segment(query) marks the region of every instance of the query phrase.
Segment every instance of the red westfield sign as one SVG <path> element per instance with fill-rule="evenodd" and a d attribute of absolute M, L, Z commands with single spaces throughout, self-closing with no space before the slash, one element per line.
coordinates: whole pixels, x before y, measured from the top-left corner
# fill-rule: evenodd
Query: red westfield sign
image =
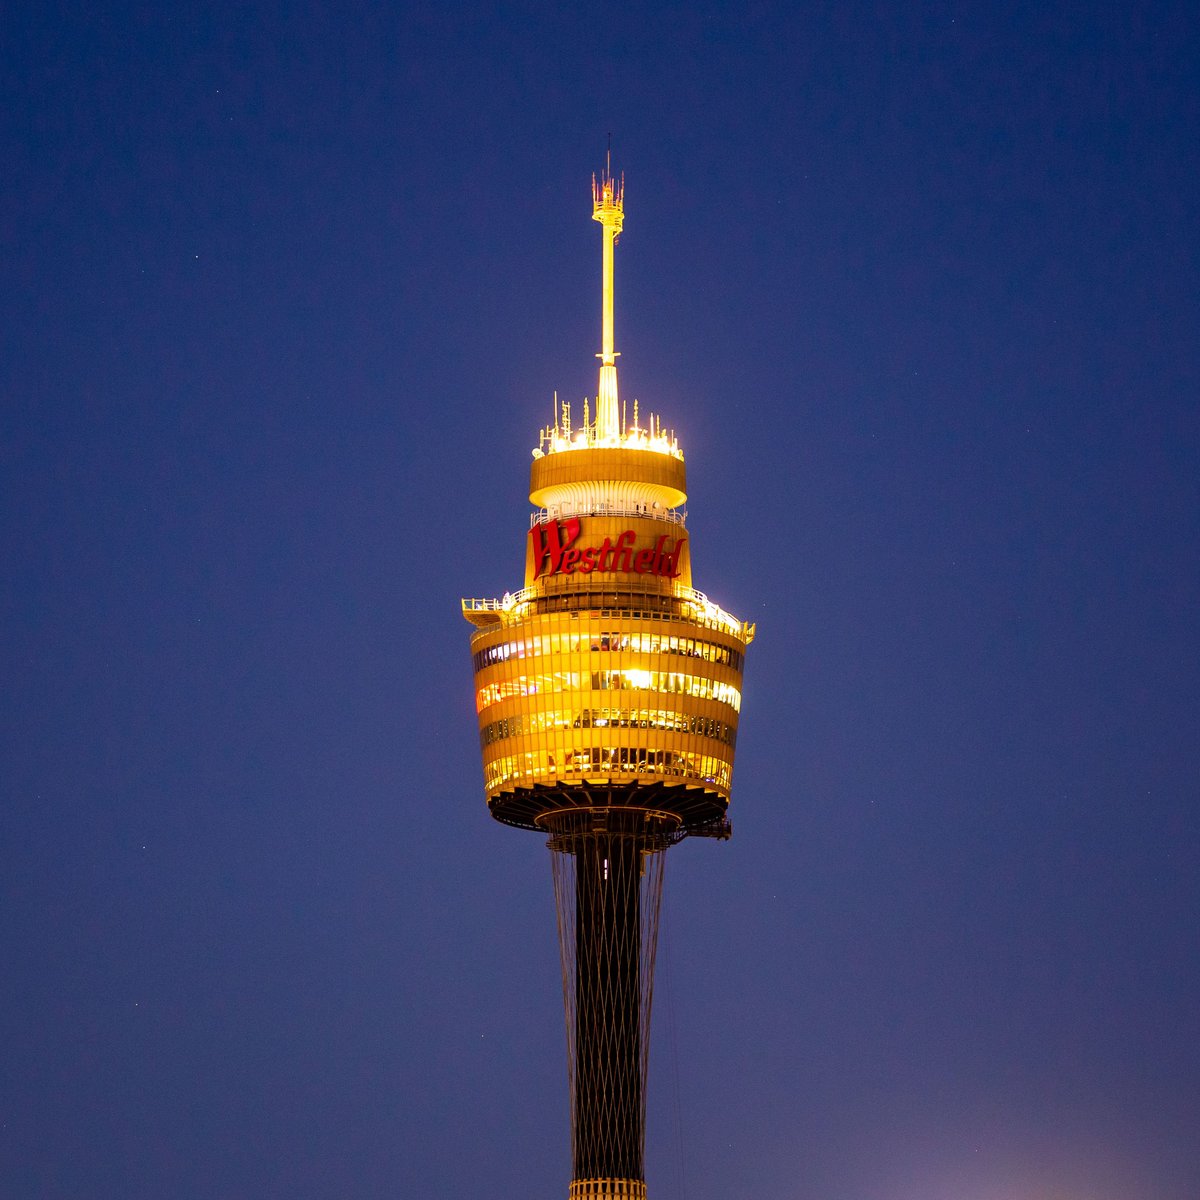
<path fill-rule="evenodd" d="M 579 548 L 574 545 L 580 536 L 581 524 L 578 518 L 539 524 L 531 529 L 530 534 L 536 565 L 534 577 L 544 575 L 601 572 L 619 572 L 656 575 L 674 579 L 680 574 L 679 559 L 687 538 L 677 538 L 668 551 L 669 535 L 660 536 L 653 547 L 635 549 L 636 533 L 632 530 L 625 531 L 615 540 L 606 537 L 599 546 Z"/>

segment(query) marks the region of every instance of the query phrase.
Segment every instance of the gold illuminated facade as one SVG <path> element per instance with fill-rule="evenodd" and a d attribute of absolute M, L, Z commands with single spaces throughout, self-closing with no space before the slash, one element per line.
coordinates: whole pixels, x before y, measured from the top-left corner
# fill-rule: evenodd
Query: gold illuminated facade
<path fill-rule="evenodd" d="M 646 1061 L 652 972 L 664 850 L 687 835 L 729 837 L 727 813 L 741 707 L 744 655 L 755 628 L 736 619 L 693 588 L 684 458 L 674 434 L 632 405 L 632 420 L 619 399 L 614 341 L 614 248 L 623 224 L 623 183 L 607 171 L 593 185 L 593 218 L 602 225 L 602 344 L 597 395 L 574 422 L 569 404 L 558 404 L 533 453 L 524 586 L 498 599 L 463 600 L 463 614 L 476 628 L 471 644 L 485 790 L 491 814 L 506 824 L 546 832 L 552 850 L 562 943 L 572 1105 L 573 1163 L 572 1200 L 645 1197 L 643 1161 Z"/>

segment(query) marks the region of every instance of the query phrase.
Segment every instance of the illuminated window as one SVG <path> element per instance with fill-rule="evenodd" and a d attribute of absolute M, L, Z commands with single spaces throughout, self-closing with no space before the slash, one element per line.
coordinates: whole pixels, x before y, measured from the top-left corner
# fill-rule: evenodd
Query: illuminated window
<path fill-rule="evenodd" d="M 721 759 L 705 755 L 684 754 L 658 749 L 611 748 L 589 747 L 571 751 L 561 773 L 556 770 L 553 755 L 540 756 L 530 753 L 500 757 L 484 765 L 485 787 L 493 792 L 509 785 L 519 786 L 539 782 L 551 782 L 560 774 L 567 777 L 586 775 L 646 775 L 690 779 L 728 789 L 731 777 L 730 764 Z"/>
<path fill-rule="evenodd" d="M 507 738 L 559 729 L 650 729 L 701 736 L 735 748 L 737 732 L 736 725 L 711 718 L 680 713 L 669 709 L 634 709 L 587 708 L 580 710 L 555 710 L 514 716 L 488 723 L 480 731 L 481 746 L 485 747 Z"/>
<path fill-rule="evenodd" d="M 477 711 L 481 711 L 493 704 L 512 697 L 594 690 L 615 690 L 654 691 L 715 700 L 727 704 L 736 711 L 740 710 L 740 691 L 731 684 L 685 673 L 633 670 L 591 672 L 588 676 L 578 672 L 559 672 L 536 675 L 522 675 L 490 683 L 477 690 Z"/>
<path fill-rule="evenodd" d="M 482 649 L 472 656 L 475 671 L 515 658 L 588 649 L 600 652 L 621 652 L 626 650 L 649 654 L 670 654 L 729 665 L 739 672 L 743 669 L 743 655 L 739 650 L 717 643 L 685 637 L 652 633 L 625 634 L 610 632 L 599 632 L 589 635 L 573 632 L 511 641 Z"/>

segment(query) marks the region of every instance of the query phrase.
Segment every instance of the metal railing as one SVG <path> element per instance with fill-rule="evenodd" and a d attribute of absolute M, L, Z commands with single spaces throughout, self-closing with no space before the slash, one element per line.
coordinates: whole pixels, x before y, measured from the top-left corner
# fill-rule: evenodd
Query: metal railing
<path fill-rule="evenodd" d="M 514 607 L 510 593 L 506 593 L 504 598 L 463 598 L 461 602 L 463 613 L 497 611 L 506 611 Z"/>
<path fill-rule="evenodd" d="M 644 505 L 578 505 L 562 504 L 551 510 L 543 508 L 532 513 L 530 517 L 530 528 L 549 521 L 575 517 L 633 517 L 648 518 L 686 526 L 687 509 L 667 509 Z"/>
<path fill-rule="evenodd" d="M 671 594 L 676 599 L 692 607 L 692 618 L 707 626 L 723 630 L 748 642 L 754 638 L 755 624 L 741 621 L 710 600 L 704 592 L 675 583 Z M 510 613 L 514 616 L 522 615 L 527 606 L 539 600 L 555 598 L 558 594 L 545 592 L 535 585 L 497 598 L 464 598 L 461 603 L 464 614 L 482 612 Z M 633 601 L 640 595 L 652 597 L 660 593 L 628 591 L 621 598 Z"/>

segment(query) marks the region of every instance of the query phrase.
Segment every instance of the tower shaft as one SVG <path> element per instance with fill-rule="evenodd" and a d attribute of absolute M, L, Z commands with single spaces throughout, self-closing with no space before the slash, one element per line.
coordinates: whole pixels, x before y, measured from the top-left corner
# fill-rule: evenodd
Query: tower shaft
<path fill-rule="evenodd" d="M 624 797 L 612 791 L 605 798 L 614 807 L 559 813 L 549 820 L 566 1007 L 572 1122 L 572 1197 L 640 1196 L 644 1190 L 645 1087 L 653 972 L 666 846 L 674 839 L 675 822 L 658 814 L 617 806 Z"/>
<path fill-rule="evenodd" d="M 634 837 L 592 839 L 576 851 L 576 1080 L 574 1154 L 578 1178 L 643 1178 L 643 1153 L 639 1116 L 642 1110 L 639 1015 L 640 978 L 639 863 L 641 851 Z"/>

